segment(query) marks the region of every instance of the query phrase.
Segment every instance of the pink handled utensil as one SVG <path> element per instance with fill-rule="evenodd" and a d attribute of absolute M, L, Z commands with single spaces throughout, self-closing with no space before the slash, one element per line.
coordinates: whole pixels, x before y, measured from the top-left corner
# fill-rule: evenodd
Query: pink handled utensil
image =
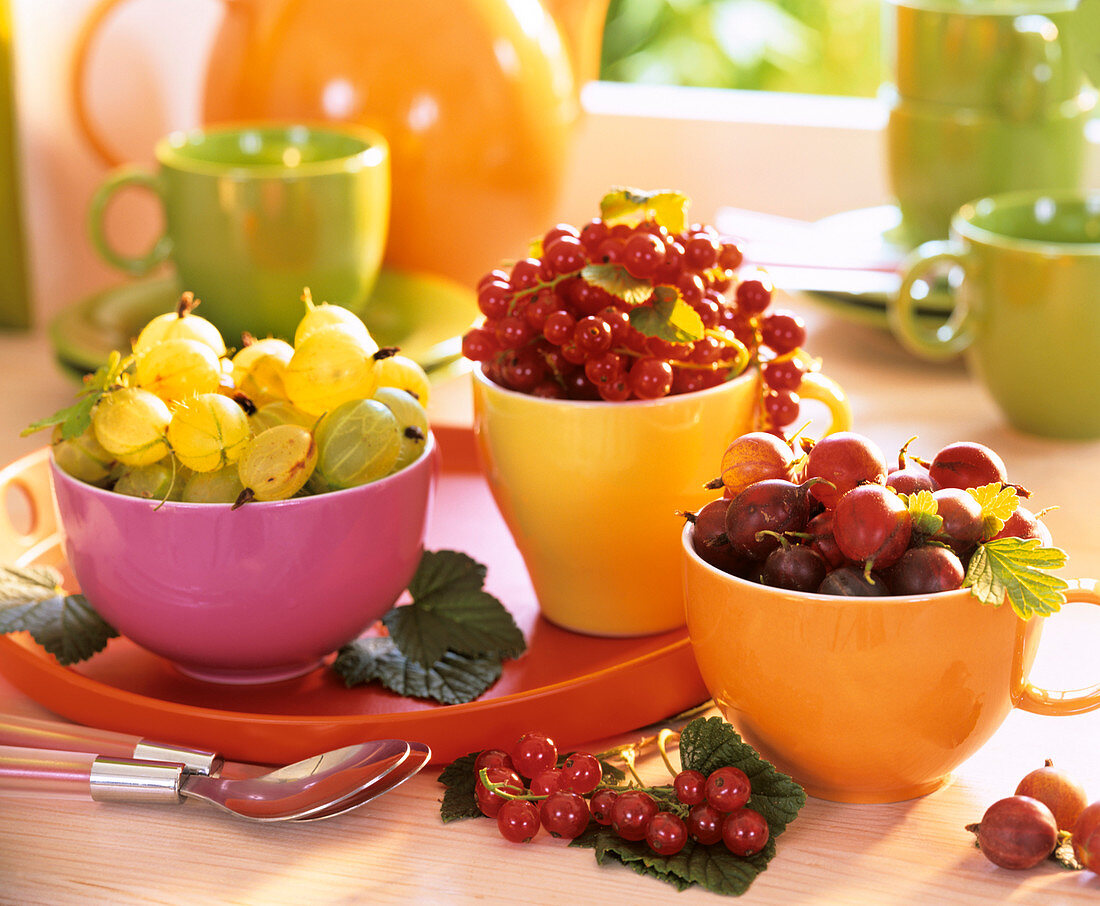
<path fill-rule="evenodd" d="M 219 773 L 224 764 L 220 756 L 208 751 L 149 740 L 135 735 L 56 721 L 11 715 L 0 715 L 0 745 L 67 751 L 93 751 L 101 755 L 152 761 L 181 763 L 189 773 L 209 775 Z M 251 766 L 242 766 L 242 773 L 252 773 Z"/>
<path fill-rule="evenodd" d="M 301 820 L 334 815 L 369 800 L 389 787 L 378 782 L 398 769 L 413 753 L 413 748 L 402 740 L 380 740 L 327 752 L 252 778 L 226 779 L 188 773 L 180 763 L 0 745 L 0 796 L 92 799 L 96 801 L 144 803 L 178 803 L 189 797 L 202 800 L 237 816 L 260 822 Z M 404 773 L 393 778 L 398 784 L 411 775 Z"/>

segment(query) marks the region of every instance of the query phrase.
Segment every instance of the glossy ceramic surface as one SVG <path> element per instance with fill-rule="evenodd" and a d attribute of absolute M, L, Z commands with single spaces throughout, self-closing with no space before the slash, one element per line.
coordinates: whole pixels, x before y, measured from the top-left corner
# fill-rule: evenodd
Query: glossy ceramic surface
<path fill-rule="evenodd" d="M 816 797 L 847 802 L 892 802 L 921 796 L 946 783 L 949 773 L 988 741 L 1014 706 L 1041 714 L 1066 715 L 1100 708 L 1100 683 L 1085 691 L 1064 693 L 1037 689 L 1026 681 L 1041 636 L 1042 618 L 1021 622 L 1007 604 L 997 608 L 982 605 L 966 591 L 885 598 L 855 598 L 796 593 L 752 583 L 723 573 L 701 560 L 692 549 L 690 527 L 684 528 L 682 543 L 689 634 L 702 677 L 720 709 L 749 743 Z M 1095 581 L 1077 582 L 1066 595 L 1069 600 L 1100 604 Z"/>
<path fill-rule="evenodd" d="M 362 123 L 378 130 L 389 139 L 393 156 L 393 205 L 386 262 L 397 268 L 437 272 L 470 284 L 505 257 L 522 257 L 528 241 L 552 225 L 571 135 L 579 113 L 578 87 L 595 76 L 607 0 L 526 0 L 264 0 L 226 0 L 223 19 L 210 52 L 201 107 L 204 123 L 276 119 Z M 101 0 L 89 17 L 76 48 L 74 96 L 78 122 L 99 152 L 113 156 L 108 130 L 89 121 L 84 102 L 84 75 L 89 41 L 120 0 Z"/>
<path fill-rule="evenodd" d="M 1100 348 L 1100 194 L 1043 193 L 1033 192 L 985 198 L 962 208 L 952 222 L 952 239 L 921 246 L 907 264 L 907 273 L 889 312 L 893 329 L 901 341 L 918 354 L 937 359 L 964 351 L 969 366 L 985 385 L 1009 421 L 1020 430 L 1045 436 L 1076 439 L 1100 437 L 1100 374 L 1095 367 L 1096 350 Z M 946 325 L 931 330 L 914 319 L 915 287 L 926 275 L 949 268 L 960 268 L 963 275 L 955 293 L 955 307 Z"/>
<path fill-rule="evenodd" d="M 94 246 L 108 262 L 130 274 L 142 276 L 170 257 L 182 285 L 203 300 L 203 315 L 214 322 L 232 345 L 243 332 L 292 338 L 302 312 L 301 294 L 308 286 L 314 298 L 363 312 L 382 262 L 390 204 L 390 162 L 387 142 L 379 133 L 364 128 L 268 124 L 176 132 L 156 143 L 157 170 L 131 166 L 113 171 L 92 198 L 88 221 Z M 106 231 L 105 214 L 112 197 L 127 187 L 152 191 L 163 208 L 165 231 L 145 254 L 133 257 L 114 248 Z"/>
<path fill-rule="evenodd" d="M 667 631 L 685 623 L 677 541 L 684 511 L 697 511 L 714 495 L 703 486 L 718 474 L 722 454 L 731 439 L 754 428 L 754 411 L 759 388 L 755 370 L 713 389 L 655 400 L 618 403 L 548 400 L 503 389 L 474 370 L 475 431 L 489 486 L 528 568 L 543 615 L 552 622 L 578 632 L 625 637 Z M 830 409 L 832 430 L 845 430 L 850 420 L 846 397 L 836 384 L 816 374 L 799 389 L 804 398 L 818 397 Z"/>
<path fill-rule="evenodd" d="M 577 635 L 541 619 L 528 575 L 479 470 L 473 435 L 469 429 L 436 426 L 433 430 L 444 456 L 425 543 L 430 550 L 459 549 L 487 566 L 486 589 L 509 609 L 528 642 L 528 650 L 520 659 L 504 663 L 501 679 L 476 701 L 453 706 L 397 695 L 374 683 L 350 687 L 326 665 L 303 676 L 274 683 L 239 685 L 214 684 L 188 677 L 123 636 L 110 641 L 104 651 L 72 667 L 62 667 L 25 633 L 0 637 L 0 673 L 17 688 L 52 711 L 77 722 L 220 752 L 225 758 L 270 763 L 293 762 L 319 751 L 380 737 L 422 740 L 431 746 L 434 759 L 443 763 L 514 737 L 519 726 L 539 726 L 564 748 L 643 727 L 693 707 L 707 698 L 684 628 L 644 638 L 614 639 Z M 16 565 L 45 564 L 61 570 L 67 589 L 75 589 L 51 502 L 47 448 L 0 469 L 0 502 L 25 502 L 31 518 L 21 518 L 22 507 L 0 508 L 0 559 Z M 592 707 L 598 700 L 615 706 Z"/>
<path fill-rule="evenodd" d="M 952 213 L 963 203 L 985 195 L 1024 189 L 1080 189 L 1085 186 L 1086 126 L 1096 107 L 1096 92 L 1087 79 L 1091 56 L 1100 52 L 1100 36 L 1081 13 L 1079 0 L 994 0 L 978 3 L 962 0 L 885 0 L 883 9 L 889 86 L 885 93 L 890 115 L 886 130 L 890 185 L 903 213 L 906 238 L 913 244 L 946 237 Z"/>
<path fill-rule="evenodd" d="M 886 98 L 889 111 L 886 133 L 887 164 L 891 187 L 902 213 L 903 227 L 900 234 L 910 245 L 946 237 L 952 215 L 962 203 L 987 195 L 1027 189 L 1068 190 L 1084 188 L 1087 166 L 1086 126 L 1095 113 L 1097 92 L 1087 87 L 1074 97 L 1026 117 L 1007 116 L 995 111 L 910 100 L 888 92 Z"/>
<path fill-rule="evenodd" d="M 291 500 L 248 504 L 236 510 L 221 504 L 158 503 L 100 490 L 71 478 L 51 463 L 51 478 L 68 561 L 84 595 L 103 617 L 130 640 L 170 660 L 191 676 L 221 682 L 264 682 L 302 674 L 371 625 L 399 598 L 415 571 L 422 552 L 436 466 L 435 443 L 432 439 L 421 458 L 396 474 L 359 488 Z"/>

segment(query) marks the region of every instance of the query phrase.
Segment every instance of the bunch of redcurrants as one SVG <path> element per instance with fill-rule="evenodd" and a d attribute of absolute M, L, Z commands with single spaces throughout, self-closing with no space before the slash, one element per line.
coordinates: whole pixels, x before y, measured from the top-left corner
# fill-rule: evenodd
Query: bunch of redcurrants
<path fill-rule="evenodd" d="M 752 791 L 749 777 L 736 766 L 722 766 L 706 776 L 696 770 L 683 770 L 675 775 L 672 787 L 674 800 L 655 794 L 655 790 L 635 786 L 623 787 L 605 784 L 601 761 L 592 753 L 574 752 L 559 763 L 556 745 L 546 734 L 532 732 L 522 735 L 508 751 L 493 749 L 482 751 L 474 761 L 476 801 L 483 814 L 496 819 L 501 835 L 513 842 L 531 842 L 541 827 L 554 837 L 574 839 L 586 830 L 591 822 L 610 827 L 622 840 L 644 841 L 655 854 L 669 856 L 678 853 L 690 839 L 706 845 L 723 842 L 727 849 L 738 856 L 750 856 L 762 851 L 770 836 L 766 819 L 747 805 Z"/>
<path fill-rule="evenodd" d="M 792 311 L 771 308 L 774 287 L 763 272 L 739 275 L 743 255 L 736 244 L 722 239 L 711 226 L 695 224 L 673 233 L 654 218 L 610 223 L 597 217 L 579 229 L 567 224 L 556 225 L 535 244 L 533 255 L 486 274 L 478 285 L 478 304 L 484 321 L 463 336 L 463 355 L 481 364 L 487 377 L 508 389 L 544 397 L 619 402 L 631 399 L 650 399 L 709 388 L 740 374 L 754 361 L 761 367 L 764 384 L 761 415 L 769 427 L 780 430 L 798 417 L 801 375 L 815 364 L 801 351 L 807 337 L 804 321 Z M 690 310 L 688 329 L 681 313 Z"/>

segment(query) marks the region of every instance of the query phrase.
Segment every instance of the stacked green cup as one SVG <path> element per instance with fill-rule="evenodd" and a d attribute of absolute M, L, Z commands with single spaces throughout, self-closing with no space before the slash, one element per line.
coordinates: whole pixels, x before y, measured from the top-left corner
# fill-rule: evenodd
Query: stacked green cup
<path fill-rule="evenodd" d="M 952 214 L 964 203 L 979 197 L 1020 189 L 1081 189 L 1085 182 L 1086 152 L 1085 126 L 1095 109 L 1098 95 L 1085 74 L 1093 44 L 1100 45 L 1100 35 L 1081 37 L 1088 29 L 1081 12 L 1090 1 L 1068 0 L 886 0 L 885 17 L 893 83 L 883 89 L 889 108 L 887 156 L 889 178 L 902 215 L 902 240 L 910 245 L 947 236 Z"/>

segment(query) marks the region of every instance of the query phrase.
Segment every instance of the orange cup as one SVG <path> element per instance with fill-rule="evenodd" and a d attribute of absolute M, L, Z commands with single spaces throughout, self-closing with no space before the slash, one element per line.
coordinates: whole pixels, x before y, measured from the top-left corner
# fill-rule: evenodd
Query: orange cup
<path fill-rule="evenodd" d="M 683 521 L 676 513 L 697 510 L 714 496 L 704 485 L 719 474 L 722 455 L 731 439 L 754 429 L 754 413 L 761 386 L 755 369 L 714 388 L 647 401 L 595 402 L 545 399 L 508 390 L 490 381 L 477 369 L 473 375 L 475 430 L 484 471 L 495 500 L 524 559 L 543 616 L 563 628 L 592 635 L 635 636 L 660 633 L 683 626 L 685 619 L 677 538 Z M 823 403 L 830 413 L 829 430 L 846 430 L 850 422 L 849 402 L 838 385 L 818 373 L 806 374 L 799 395 Z"/>
<path fill-rule="evenodd" d="M 693 550 L 691 525 L 682 534 L 683 568 L 689 637 L 705 684 L 728 721 L 762 756 L 796 779 L 814 797 L 844 802 L 875 803 L 905 800 L 929 793 L 947 781 L 949 773 L 987 742 L 1014 707 L 1043 715 L 1065 715 L 1100 709 L 1100 685 L 1074 693 L 1041 690 L 1027 682 L 1045 618 L 1019 619 L 1007 604 L 997 608 L 979 603 L 968 590 L 883 598 L 855 598 L 792 592 L 736 578 L 705 563 Z M 1095 580 L 1076 580 L 1067 592 L 1067 601 L 1100 604 Z"/>

